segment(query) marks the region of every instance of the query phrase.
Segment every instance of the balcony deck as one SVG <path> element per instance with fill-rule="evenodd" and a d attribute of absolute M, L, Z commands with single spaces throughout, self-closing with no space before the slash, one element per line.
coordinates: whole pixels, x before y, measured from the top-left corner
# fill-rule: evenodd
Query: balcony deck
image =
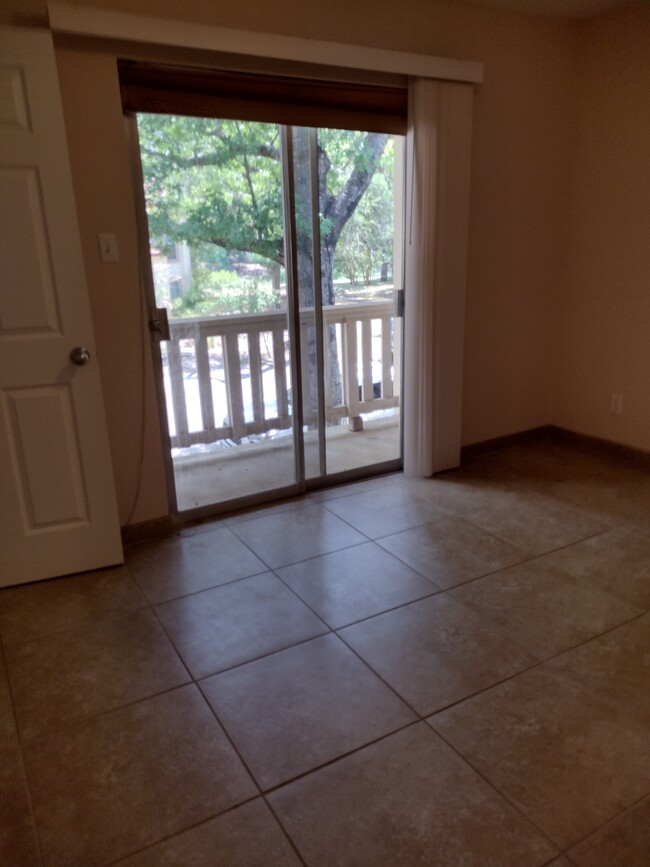
<path fill-rule="evenodd" d="M 220 317 L 195 317 L 170 321 L 170 337 L 163 354 L 163 378 L 173 458 L 178 510 L 187 511 L 289 486 L 296 483 L 292 436 L 278 436 L 278 431 L 290 431 L 292 424 L 291 379 L 286 314 L 278 312 Z M 330 363 L 324 364 L 323 383 L 328 475 L 397 459 L 400 454 L 399 430 L 400 336 L 394 325 L 392 301 L 354 303 L 323 307 L 323 342 L 335 360 L 341 378 L 337 390 L 333 387 Z M 308 346 L 314 331 L 314 310 L 302 309 L 300 323 L 302 369 L 309 370 Z M 306 479 L 319 477 L 317 433 L 305 435 Z M 303 377 L 303 424 L 315 426 L 316 420 L 308 376 Z M 348 419 L 363 430 L 348 431 Z M 244 442 L 234 447 L 222 447 L 225 442 Z"/>
<path fill-rule="evenodd" d="M 290 484 L 295 480 L 292 436 L 202 454 L 174 458 L 174 467 L 178 509 L 183 511 L 279 488 Z M 364 430 L 352 432 L 346 427 L 327 428 L 327 473 L 335 473 L 396 459 L 400 453 L 399 409 L 392 416 L 365 422 Z M 307 434 L 305 444 L 305 459 L 307 468 L 315 467 L 318 460 L 316 434 Z"/>

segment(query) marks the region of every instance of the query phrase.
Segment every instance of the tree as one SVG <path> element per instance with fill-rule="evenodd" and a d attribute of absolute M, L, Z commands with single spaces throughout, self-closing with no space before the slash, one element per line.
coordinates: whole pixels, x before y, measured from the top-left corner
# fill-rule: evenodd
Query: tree
<path fill-rule="evenodd" d="M 387 282 L 389 268 L 392 262 L 393 250 L 393 199 L 392 195 L 393 175 L 393 142 L 389 139 L 371 183 L 351 218 L 343 228 L 336 251 L 335 266 L 338 271 L 347 278 L 352 285 L 363 285 L 368 286 L 380 271 L 382 282 Z"/>
<path fill-rule="evenodd" d="M 138 123 L 150 236 L 161 247 L 166 238 L 184 241 L 194 246 L 208 244 L 260 258 L 268 263 L 277 286 L 281 267 L 285 265 L 281 175 L 280 129 L 277 125 L 218 119 L 139 114 Z M 388 140 L 388 134 L 351 132 L 342 130 L 319 130 L 318 165 L 322 287 L 323 304 L 334 304 L 334 255 L 344 230 L 362 200 L 379 165 Z M 296 240 L 300 301 L 302 306 L 314 306 L 309 156 L 309 129 L 293 127 L 297 235 Z M 336 349 L 336 336 L 333 328 L 330 336 L 334 398 L 340 398 L 340 377 Z M 315 367 L 315 350 L 313 333 L 310 338 L 309 354 Z"/>
<path fill-rule="evenodd" d="M 141 114 L 138 121 L 150 237 L 160 247 L 166 238 L 185 241 L 192 245 L 212 244 L 228 250 L 253 254 L 279 266 L 284 266 L 284 256 L 280 151 L 280 131 L 277 125 L 218 119 Z M 386 148 L 388 134 L 319 130 L 318 165 L 323 303 L 334 304 L 333 276 L 335 251 L 344 229 L 368 189 Z M 313 296 L 311 236 L 309 224 L 308 130 L 296 127 L 294 133 L 299 272 L 303 303 Z"/>

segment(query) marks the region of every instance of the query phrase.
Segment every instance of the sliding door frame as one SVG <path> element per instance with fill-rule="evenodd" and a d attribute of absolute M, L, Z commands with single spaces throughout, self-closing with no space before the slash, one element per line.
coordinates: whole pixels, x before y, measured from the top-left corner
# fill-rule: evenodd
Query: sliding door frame
<path fill-rule="evenodd" d="M 325 416 L 324 373 L 325 362 L 322 299 L 317 128 L 310 128 L 309 154 L 313 277 L 314 285 L 314 324 L 316 340 L 317 410 L 320 476 L 306 478 L 304 427 L 303 375 L 301 360 L 301 313 L 299 297 L 296 245 L 295 175 L 293 159 L 293 126 L 280 125 L 281 144 L 282 192 L 284 223 L 285 270 L 287 283 L 287 321 L 289 337 L 293 424 L 292 434 L 294 450 L 295 483 L 187 510 L 179 510 L 164 382 L 161 343 L 164 337 L 155 325 L 156 298 L 149 250 L 150 243 L 136 113 L 124 114 L 125 127 L 131 162 L 134 203 L 138 234 L 141 292 L 149 327 L 160 431 L 164 455 L 165 480 L 171 516 L 174 523 L 184 523 L 298 496 L 311 491 L 401 470 L 403 465 L 403 441 L 402 406 L 400 400 L 400 456 L 395 459 L 327 475 Z M 402 225 L 401 234 L 403 244 L 404 234 Z M 400 376 L 404 365 L 400 362 Z"/>

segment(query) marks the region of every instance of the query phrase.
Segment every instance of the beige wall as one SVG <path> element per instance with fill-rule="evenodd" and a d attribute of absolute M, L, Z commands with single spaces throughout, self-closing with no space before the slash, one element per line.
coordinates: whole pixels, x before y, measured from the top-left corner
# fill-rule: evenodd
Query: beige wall
<path fill-rule="evenodd" d="M 75 50 L 57 50 L 57 59 L 88 285 L 99 356 L 121 525 L 149 520 L 166 512 L 166 495 L 157 409 L 155 400 L 151 358 L 141 289 L 136 227 L 130 164 L 114 56 Z M 99 256 L 97 234 L 116 233 L 120 260 L 116 263 L 101 263 Z"/>
<path fill-rule="evenodd" d="M 292 0 L 278 5 L 254 0 L 220 6 L 198 0 L 187 0 L 181 6 L 169 0 L 105 0 L 103 6 L 147 14 L 178 15 L 181 7 L 185 18 L 219 25 L 270 31 L 483 61 L 486 82 L 477 89 L 472 166 L 463 429 L 463 443 L 470 443 L 551 422 L 556 348 L 553 338 L 562 287 L 569 185 L 574 25 L 564 22 L 493 11 L 441 0 L 376 0 L 363 6 L 339 0 L 325 4 L 312 0 Z M 113 56 L 90 49 L 58 46 L 57 54 L 90 291 L 100 352 L 121 519 L 126 522 L 133 508 L 141 441 L 142 363 L 138 273 L 132 199 Z M 145 378 L 145 460 L 140 498 L 132 521 L 150 520 L 167 511 L 151 378 Z M 11 0 L 2 15 L 14 22 L 39 20 L 44 8 L 40 0 Z M 119 265 L 102 265 L 97 258 L 96 233 L 116 231 L 121 254 Z M 580 298 L 566 313 L 577 317 Z"/>
<path fill-rule="evenodd" d="M 580 28 L 576 49 L 575 68 L 576 116 L 570 211 L 566 290 L 556 313 L 559 332 L 557 386 L 553 418 L 558 425 L 650 451 L 650 7 L 646 3 L 597 18 Z M 624 394 L 623 415 L 610 415 L 610 394 Z"/>

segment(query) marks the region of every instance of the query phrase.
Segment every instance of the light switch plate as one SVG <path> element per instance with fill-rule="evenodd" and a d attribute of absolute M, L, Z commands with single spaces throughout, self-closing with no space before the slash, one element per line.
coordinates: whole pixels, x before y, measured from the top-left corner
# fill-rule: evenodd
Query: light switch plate
<path fill-rule="evenodd" d="M 101 262 L 115 262 L 119 261 L 119 256 L 116 238 L 115 234 L 108 233 L 110 234 L 98 234 Z"/>

